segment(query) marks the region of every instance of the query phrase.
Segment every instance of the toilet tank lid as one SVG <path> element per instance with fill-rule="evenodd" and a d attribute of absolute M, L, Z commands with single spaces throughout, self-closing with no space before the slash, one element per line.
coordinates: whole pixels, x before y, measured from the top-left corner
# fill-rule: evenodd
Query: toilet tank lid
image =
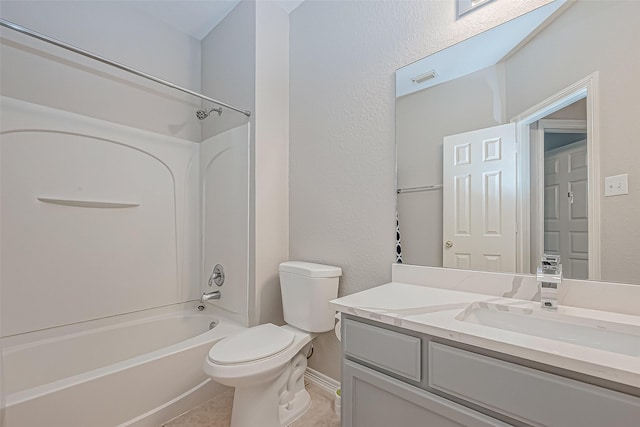
<path fill-rule="evenodd" d="M 301 275 L 308 277 L 320 278 L 331 277 L 337 277 L 341 276 L 342 272 L 341 268 L 339 267 L 300 261 L 288 261 L 280 264 L 279 271 Z"/>

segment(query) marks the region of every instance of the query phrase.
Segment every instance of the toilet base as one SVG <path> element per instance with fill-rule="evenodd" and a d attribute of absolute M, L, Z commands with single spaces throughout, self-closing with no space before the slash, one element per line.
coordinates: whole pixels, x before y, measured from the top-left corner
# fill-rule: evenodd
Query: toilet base
<path fill-rule="evenodd" d="M 306 355 L 308 346 L 305 346 L 282 370 L 276 377 L 262 383 L 236 387 L 234 397 L 231 421 L 231 427 L 286 427 L 302 416 L 307 411 L 311 404 L 311 398 L 304 386 L 304 375 L 307 365 Z"/>
<path fill-rule="evenodd" d="M 311 398 L 309 394 L 305 389 L 298 392 L 289 404 L 279 405 L 274 399 L 264 398 L 266 397 L 263 393 L 275 392 L 277 390 L 266 388 L 253 388 L 249 390 L 236 389 L 235 393 L 230 427 L 287 427 L 304 415 L 311 405 Z M 246 410 L 247 406 L 251 410 Z"/>
<path fill-rule="evenodd" d="M 311 398 L 308 392 L 303 389 L 296 394 L 292 401 L 284 405 L 280 405 L 279 411 L 281 426 L 284 427 L 288 426 L 304 415 L 310 406 L 311 404 Z"/>

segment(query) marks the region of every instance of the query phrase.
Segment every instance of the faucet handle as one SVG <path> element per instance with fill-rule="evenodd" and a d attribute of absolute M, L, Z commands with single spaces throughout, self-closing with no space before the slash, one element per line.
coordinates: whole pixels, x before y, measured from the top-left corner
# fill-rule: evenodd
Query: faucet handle
<path fill-rule="evenodd" d="M 555 274 L 556 271 L 561 268 L 560 257 L 559 255 L 550 254 L 544 253 L 541 260 L 541 267 L 547 274 L 547 269 L 549 274 Z"/>
<path fill-rule="evenodd" d="M 558 287 L 562 280 L 562 265 L 560 262 L 560 255 L 545 254 L 542 257 L 540 267 L 537 268 L 537 274 L 536 278 L 540 285 L 540 292 L 541 304 L 543 308 L 552 309 L 557 309 L 557 299 Z"/>
<path fill-rule="evenodd" d="M 219 264 L 215 264 L 214 268 L 208 281 L 208 287 L 212 287 L 214 283 L 218 286 L 222 286 L 224 282 L 225 278 L 225 274 L 224 271 L 223 266 Z"/>

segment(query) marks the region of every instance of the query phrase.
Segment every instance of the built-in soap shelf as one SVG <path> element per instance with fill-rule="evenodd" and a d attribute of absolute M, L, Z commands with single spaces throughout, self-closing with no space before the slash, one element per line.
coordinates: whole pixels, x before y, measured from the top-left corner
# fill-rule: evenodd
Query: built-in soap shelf
<path fill-rule="evenodd" d="M 69 199 L 53 198 L 37 197 L 37 201 L 38 200 L 42 202 L 47 203 L 65 206 L 89 208 L 99 208 L 104 209 L 123 208 L 127 208 L 140 206 L 139 203 L 111 202 L 102 201 L 80 200 Z"/>

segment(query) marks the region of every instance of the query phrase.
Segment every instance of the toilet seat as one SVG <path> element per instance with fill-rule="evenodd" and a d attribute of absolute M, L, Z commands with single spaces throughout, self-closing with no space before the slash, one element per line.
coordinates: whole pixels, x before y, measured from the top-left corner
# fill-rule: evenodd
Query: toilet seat
<path fill-rule="evenodd" d="M 253 362 L 267 358 L 281 352 L 289 347 L 294 342 L 295 334 L 291 331 L 269 323 L 250 328 L 236 335 L 230 336 L 222 340 L 211 348 L 208 354 L 208 358 L 210 362 L 220 365 L 232 365 Z"/>

